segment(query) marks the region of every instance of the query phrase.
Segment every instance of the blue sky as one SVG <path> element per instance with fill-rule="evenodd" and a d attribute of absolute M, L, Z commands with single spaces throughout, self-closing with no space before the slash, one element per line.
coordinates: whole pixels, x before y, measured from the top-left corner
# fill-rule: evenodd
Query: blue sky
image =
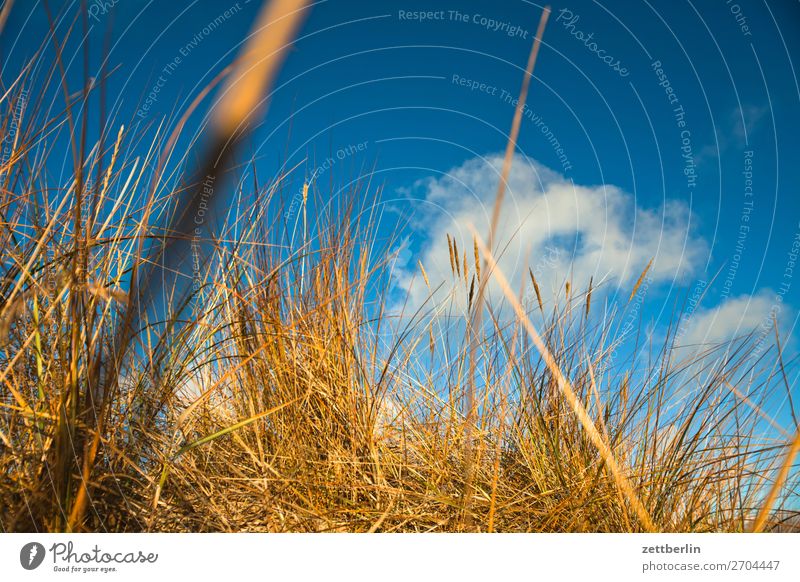
<path fill-rule="evenodd" d="M 794 265 L 800 231 L 799 166 L 800 89 L 794 60 L 800 53 L 800 5 L 795 1 L 571 1 L 553 3 L 524 118 L 500 239 L 522 239 L 509 245 L 503 266 L 515 282 L 533 265 L 552 290 L 570 276 L 583 288 L 590 277 L 607 282 L 608 301 L 624 298 L 648 261 L 654 259 L 643 314 L 655 327 L 667 325 L 675 301 L 704 292 L 703 303 L 691 307 L 683 334 L 687 344 L 711 342 L 762 327 L 775 312 L 787 337 L 793 337 L 800 297 L 800 271 Z M 373 170 L 385 219 L 382 228 L 391 233 L 398 213 L 410 220 L 395 277 L 395 293 L 421 294 L 415 264 L 420 259 L 433 278 L 447 276 L 445 231 L 469 244 L 469 221 L 483 232 L 497 178 L 498 153 L 504 149 L 524 68 L 543 5 L 522 0 L 438 2 L 329 0 L 315 3 L 275 87 L 265 119 L 254 134 L 249 149 L 258 153 L 259 172 L 270 174 L 307 160 L 293 176 L 290 193 L 316 172 L 316 188 L 332 191 Z M 231 60 L 248 33 L 261 2 L 217 0 L 166 2 L 88 0 L 92 77 L 98 74 L 107 35 L 110 64 L 119 66 L 108 84 L 116 122 L 148 132 L 164 121 L 169 128 L 186 105 Z M 15 8 L 2 40 L 4 83 L 8 83 L 32 55 L 46 31 L 46 16 L 39 2 L 30 1 Z M 82 71 L 76 34 L 67 47 L 70 80 L 77 89 Z M 78 3 L 51 3 L 54 13 L 74 16 Z"/>

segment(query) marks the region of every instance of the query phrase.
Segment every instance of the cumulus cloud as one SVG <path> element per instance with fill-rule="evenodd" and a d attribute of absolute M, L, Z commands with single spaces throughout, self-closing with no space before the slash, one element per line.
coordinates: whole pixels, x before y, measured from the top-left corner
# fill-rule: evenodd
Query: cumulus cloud
<path fill-rule="evenodd" d="M 744 105 L 740 108 L 736 107 L 729 111 L 727 118 L 723 117 L 713 143 L 700 148 L 695 156 L 695 161 L 697 165 L 708 163 L 718 164 L 722 153 L 728 152 L 732 147 L 739 149 L 745 146 L 754 133 L 760 130 L 768 119 L 767 115 L 770 111 L 769 105 Z"/>
<path fill-rule="evenodd" d="M 766 287 L 752 295 L 743 295 L 729 298 L 717 306 L 698 309 L 693 313 L 684 317 L 679 330 L 676 344 L 684 347 L 713 346 L 722 344 L 734 339 L 753 333 L 757 339 L 772 333 L 773 313 L 778 318 L 779 324 L 788 322 L 789 317 L 781 318 L 778 311 L 779 306 L 776 302 L 776 293 Z"/>
<path fill-rule="evenodd" d="M 576 288 L 585 287 L 592 276 L 595 283 L 604 282 L 606 291 L 623 287 L 628 292 L 652 258 L 653 263 L 648 276 L 651 283 L 667 282 L 681 278 L 696 270 L 707 256 L 707 243 L 695 233 L 690 209 L 681 201 L 667 201 L 658 208 L 641 205 L 632 195 L 613 185 L 580 185 L 529 158 L 517 154 L 512 168 L 494 247 L 500 268 L 517 290 L 528 277 L 528 268 L 534 271 L 546 298 L 561 292 L 569 279 Z M 438 305 L 454 288 L 446 233 L 456 241 L 461 259 L 466 250 L 470 274 L 474 272 L 472 225 L 485 240 L 502 165 L 500 154 L 469 160 L 442 176 L 419 181 L 412 189 L 417 202 L 410 221 L 420 245 L 415 257 L 423 264 L 430 284 L 436 291 L 430 305 Z M 409 295 L 409 307 L 421 306 L 430 293 L 415 260 L 396 267 L 394 276 L 397 287 Z M 462 275 L 454 295 L 458 305 L 465 306 L 466 289 Z M 490 288 L 490 298 L 495 301 L 501 296 L 498 288 Z"/>
<path fill-rule="evenodd" d="M 797 346 L 792 334 L 796 313 L 792 308 L 776 299 L 776 291 L 764 288 L 751 295 L 747 294 L 731 297 L 716 305 L 696 308 L 693 312 L 685 314 L 679 325 L 675 339 L 675 354 L 689 364 L 674 378 L 674 384 L 682 386 L 678 393 L 686 397 L 699 391 L 726 366 L 726 354 L 735 355 L 735 359 L 744 358 L 742 372 L 759 374 L 764 371 L 757 362 L 770 350 L 774 349 L 774 321 L 777 320 L 782 349 L 794 352 Z M 772 356 L 764 361 L 768 369 L 776 362 Z M 746 394 L 753 385 L 745 382 L 740 387 Z M 741 343 L 735 340 L 743 340 L 749 343 Z M 743 346 L 746 350 L 740 351 Z"/>

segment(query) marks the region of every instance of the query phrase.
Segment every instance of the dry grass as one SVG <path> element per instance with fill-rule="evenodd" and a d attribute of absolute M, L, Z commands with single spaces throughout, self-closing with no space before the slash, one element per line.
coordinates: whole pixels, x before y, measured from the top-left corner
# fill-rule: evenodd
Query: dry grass
<path fill-rule="evenodd" d="M 22 92 L 34 82 L 26 72 L 13 87 L 2 87 L 0 131 L 14 134 L 13 153 L 0 165 L 0 297 L 0 526 L 5 531 L 727 531 L 788 529 L 797 521 L 796 427 L 781 434 L 770 423 L 769 406 L 788 386 L 777 346 L 752 360 L 753 336 L 702 349 L 676 349 L 674 329 L 660 345 L 644 345 L 645 358 L 628 356 L 643 346 L 617 347 L 620 317 L 594 317 L 592 298 L 603 290 L 590 282 L 584 293 L 571 281 L 564 296 L 544 298 L 531 272 L 536 306 L 523 306 L 505 286 L 514 315 L 476 294 L 476 281 L 502 278 L 478 236 L 464 244 L 447 234 L 453 278 L 449 303 L 401 317 L 384 309 L 392 242 L 379 235 L 368 183 L 360 183 L 331 206 L 315 185 L 304 189 L 303 215 L 316 217 L 295 244 L 285 221 L 284 175 L 264 184 L 251 177 L 249 191 L 214 192 L 237 208 L 207 240 L 187 242 L 188 232 L 174 226 L 187 192 L 203 191 L 201 173 L 176 186 L 169 169 L 175 135 L 133 133 L 106 119 L 96 143 L 89 145 L 86 117 L 69 108 L 47 119 L 40 97 Z M 190 248 L 170 282 L 148 303 L 142 303 L 141 283 L 174 239 Z M 76 176 L 68 184 L 55 182 L 48 159 L 61 163 L 67 133 Z M 215 184 L 235 184 L 247 167 L 219 171 Z M 487 319 L 470 327 L 479 308 Z"/>

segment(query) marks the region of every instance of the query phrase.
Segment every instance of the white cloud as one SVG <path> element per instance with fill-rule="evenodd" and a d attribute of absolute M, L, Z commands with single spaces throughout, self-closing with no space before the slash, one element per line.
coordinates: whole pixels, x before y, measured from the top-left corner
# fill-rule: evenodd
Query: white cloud
<path fill-rule="evenodd" d="M 687 366 L 679 372 L 680 380 L 673 378 L 673 384 L 681 386 L 680 394 L 688 396 L 701 390 L 725 368 L 729 367 L 728 356 L 742 366 L 739 371 L 749 374 L 772 373 L 769 369 L 776 361 L 774 357 L 766 358 L 761 365 L 757 363 L 768 351 L 775 349 L 773 320 L 777 319 L 782 351 L 795 352 L 795 343 L 792 334 L 795 311 L 787 305 L 777 302 L 775 292 L 767 287 L 751 295 L 745 294 L 727 299 L 718 305 L 698 308 L 691 314 L 686 314 L 679 325 L 675 342 L 675 353 Z M 739 388 L 746 394 L 759 383 L 749 380 L 739 384 Z"/>
<path fill-rule="evenodd" d="M 501 269 L 517 291 L 522 282 L 527 282 L 529 266 L 536 274 L 546 298 L 563 289 L 565 280 L 571 280 L 576 289 L 586 288 L 590 277 L 609 283 L 605 289 L 612 292 L 619 284 L 627 294 L 650 260 L 654 260 L 649 276 L 651 282 L 666 282 L 681 278 L 696 269 L 707 256 L 707 244 L 695 232 L 690 210 L 682 201 L 668 201 L 659 208 L 640 206 L 632 195 L 612 185 L 586 186 L 578 185 L 529 158 L 517 154 L 513 164 L 495 245 Z M 419 201 L 411 218 L 411 224 L 422 243 L 416 258 L 422 262 L 432 287 L 439 288 L 432 303 L 437 305 L 453 287 L 446 233 L 456 239 L 461 257 L 467 251 L 470 273 L 474 272 L 473 241 L 468 225 L 473 225 L 485 241 L 502 164 L 501 155 L 470 159 L 441 177 L 420 181 L 415 186 Z M 410 295 L 409 307 L 419 307 L 429 294 L 415 260 L 395 269 L 395 283 Z M 463 279 L 456 294 L 461 307 L 466 303 Z M 497 288 L 490 290 L 490 297 L 496 301 L 500 295 Z"/>
<path fill-rule="evenodd" d="M 751 135 L 761 127 L 766 115 L 770 111 L 769 106 L 744 105 L 741 109 L 737 108 L 731 113 L 734 133 L 741 143 L 744 143 L 746 136 Z"/>
<path fill-rule="evenodd" d="M 743 295 L 729 298 L 722 303 L 713 307 L 698 309 L 682 321 L 676 344 L 684 347 L 715 346 L 725 343 L 735 338 L 743 337 L 753 332 L 758 340 L 765 333 L 772 334 L 772 314 L 777 308 L 775 301 L 776 294 L 772 290 L 765 288 L 752 295 Z M 778 315 L 779 323 L 782 318 Z"/>
<path fill-rule="evenodd" d="M 708 163 L 719 164 L 721 156 L 729 151 L 733 146 L 740 150 L 752 138 L 753 134 L 761 129 L 767 119 L 766 115 L 770 112 L 769 106 L 744 105 L 740 108 L 736 107 L 728 113 L 727 119 L 723 117 L 720 126 L 716 132 L 714 143 L 708 144 L 698 149 L 694 159 L 697 165 Z"/>

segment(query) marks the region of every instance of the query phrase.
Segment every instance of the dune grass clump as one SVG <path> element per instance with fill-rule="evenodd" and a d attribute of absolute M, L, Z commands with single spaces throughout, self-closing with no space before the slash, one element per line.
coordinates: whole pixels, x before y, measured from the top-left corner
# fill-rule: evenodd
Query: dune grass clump
<path fill-rule="evenodd" d="M 306 183 L 298 216 L 286 211 L 289 173 L 261 182 L 252 162 L 224 170 L 214 183 L 234 210 L 214 217 L 214 232 L 200 241 L 172 228 L 187 191 L 201 187 L 202 177 L 176 181 L 175 136 L 156 128 L 133 131 L 101 118 L 100 134 L 91 142 L 85 113 L 47 111 L 27 72 L 2 92 L 0 130 L 13 146 L 0 162 L 0 521 L 2 531 L 303 531 L 701 532 L 792 529 L 798 517 L 797 426 L 784 428 L 770 416 L 776 399 L 792 394 L 786 377 L 796 362 L 784 362 L 779 343 L 751 358 L 758 337 L 750 335 L 716 346 L 682 347 L 673 328 L 658 342 L 643 332 L 622 342 L 619 334 L 626 306 L 600 314 L 602 286 L 566 280 L 563 291 L 546 297 L 531 270 L 522 302 L 507 293 L 505 304 L 485 293 L 485 281 L 504 281 L 479 235 L 465 242 L 447 232 L 452 280 L 433 281 L 420 263 L 419 276 L 432 292 L 446 289 L 446 298 L 414 310 L 388 309 L 393 242 L 380 235 L 373 187 L 365 180 L 335 197 Z M 188 250 L 179 273 L 146 305 L 140 300 L 144 278 L 176 239 Z M 54 173 L 67 151 L 76 171 L 66 180 Z M 96 88 L 82 90 L 84 104 Z M 634 298 L 647 271 L 629 293 Z"/>

